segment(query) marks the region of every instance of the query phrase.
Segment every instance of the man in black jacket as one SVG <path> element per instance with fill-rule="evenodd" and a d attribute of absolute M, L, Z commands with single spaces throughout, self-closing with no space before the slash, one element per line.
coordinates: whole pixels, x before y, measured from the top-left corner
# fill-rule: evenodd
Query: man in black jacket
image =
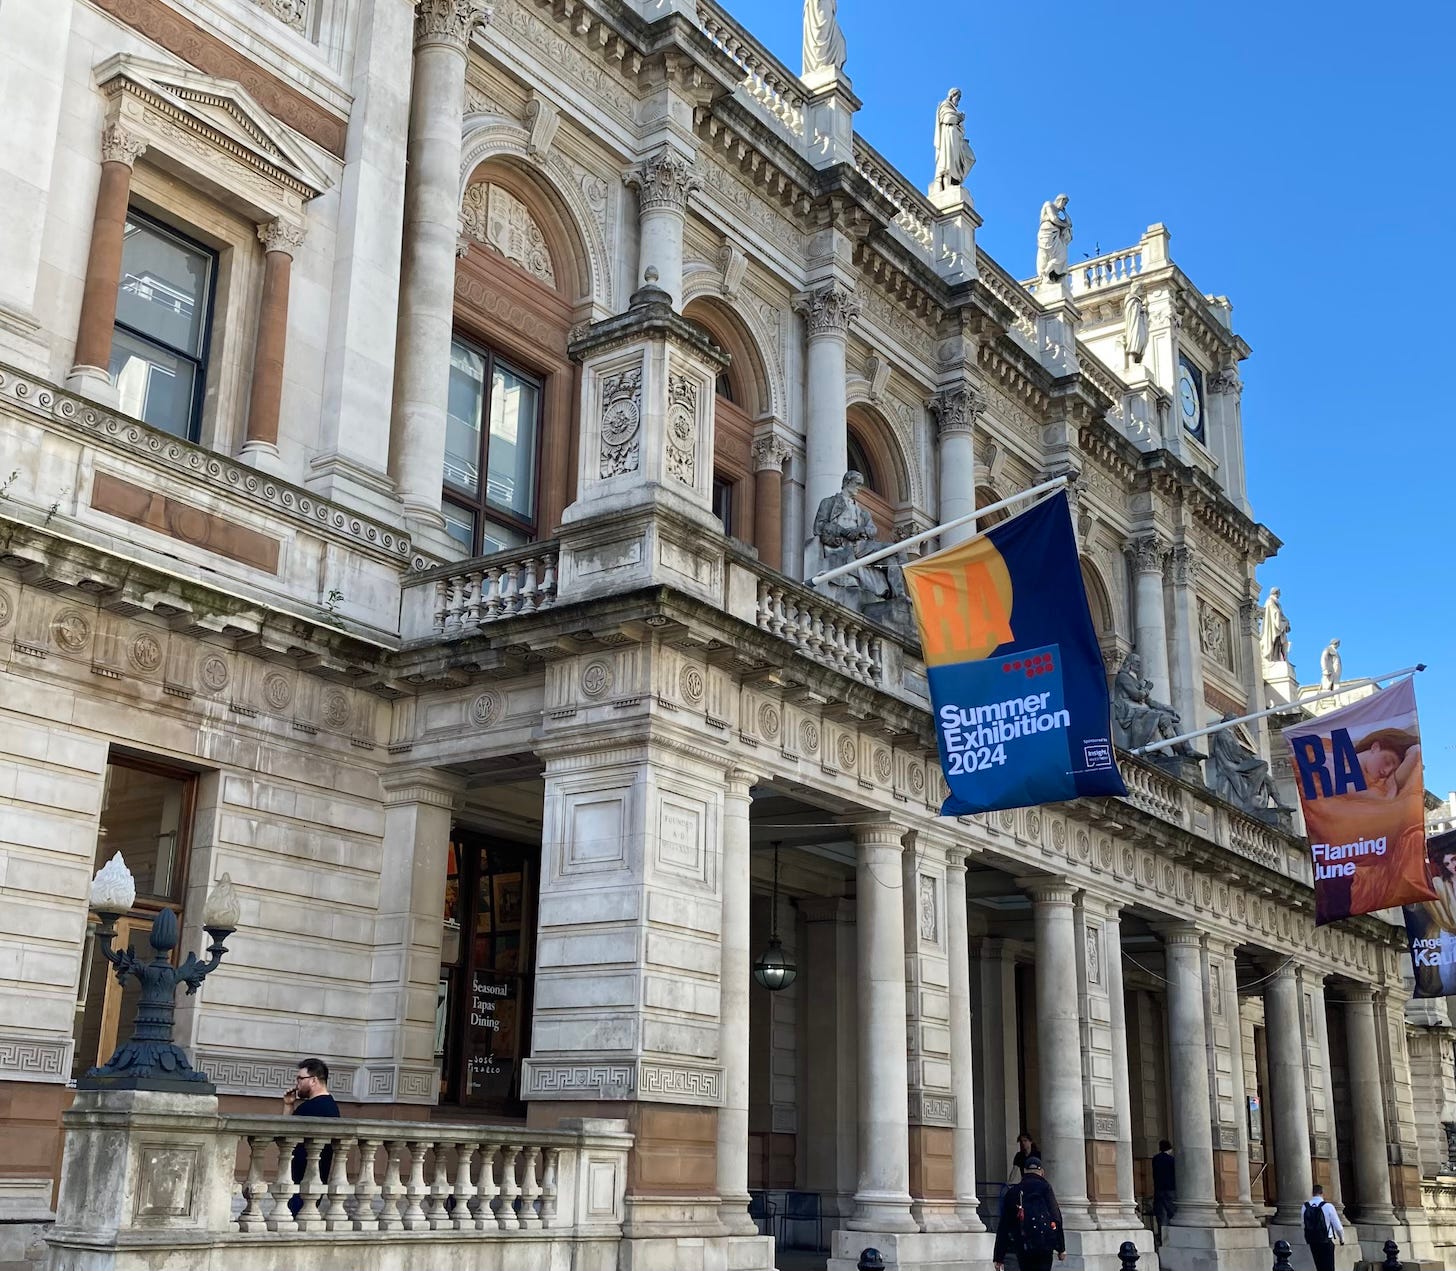
<path fill-rule="evenodd" d="M 1005 1194 L 997 1230 L 993 1259 L 996 1271 L 1002 1271 L 1006 1254 L 1014 1251 L 1021 1271 L 1050 1271 L 1054 1255 L 1058 1261 L 1066 1260 L 1063 1218 L 1053 1191 L 1045 1176 L 1040 1158 L 1034 1156 L 1025 1161 L 1023 1181 L 1009 1188 Z"/>
<path fill-rule="evenodd" d="M 1160 1141 L 1158 1153 L 1151 1160 L 1154 1200 L 1153 1206 L 1157 1237 L 1160 1244 L 1165 1238 L 1165 1228 L 1172 1220 L 1176 1212 L 1176 1167 L 1171 1143 L 1165 1139 Z"/>
<path fill-rule="evenodd" d="M 323 1060 L 311 1057 L 298 1061 L 295 1087 L 284 1093 L 283 1110 L 293 1116 L 338 1118 L 341 1110 L 327 1088 L 329 1069 Z M 290 1175 L 295 1183 L 303 1183 L 307 1158 L 305 1146 L 301 1143 L 294 1148 Z M 332 1164 L 332 1146 L 324 1146 L 319 1159 L 320 1180 L 327 1186 Z M 303 1207 L 302 1194 L 295 1194 L 288 1201 L 290 1212 L 296 1217 Z"/>

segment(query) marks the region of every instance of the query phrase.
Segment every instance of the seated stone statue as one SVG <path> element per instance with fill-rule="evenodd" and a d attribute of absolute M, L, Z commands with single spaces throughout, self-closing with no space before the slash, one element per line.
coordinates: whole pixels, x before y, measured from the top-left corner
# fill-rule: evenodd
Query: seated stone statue
<path fill-rule="evenodd" d="M 1211 781 L 1210 786 L 1214 794 L 1246 812 L 1261 811 L 1270 806 L 1282 807 L 1270 775 L 1269 765 L 1241 742 L 1231 727 L 1209 735 L 1209 743 Z M 1227 712 L 1221 720 L 1226 723 L 1237 717 Z"/>
<path fill-rule="evenodd" d="M 864 485 L 864 477 L 852 469 L 844 475 L 840 493 L 825 498 L 820 502 L 813 525 L 813 532 L 821 547 L 823 570 L 829 570 L 849 564 L 890 545 L 880 540 L 871 514 L 857 502 L 857 495 Z M 903 600 L 907 596 L 901 565 L 892 557 L 876 563 L 857 567 L 828 580 L 825 586 L 864 593 L 860 600 Z M 845 598 L 852 605 L 855 599 Z"/>
<path fill-rule="evenodd" d="M 1180 716 L 1172 707 L 1152 699 L 1153 682 L 1142 677 L 1142 664 L 1140 654 L 1133 652 L 1128 654 L 1114 681 L 1113 707 L 1115 720 L 1124 735 L 1126 748 L 1136 750 L 1159 738 L 1170 739 L 1179 734 Z M 1190 755 L 1194 753 L 1188 742 L 1184 741 L 1152 754 L 1169 754 Z"/>

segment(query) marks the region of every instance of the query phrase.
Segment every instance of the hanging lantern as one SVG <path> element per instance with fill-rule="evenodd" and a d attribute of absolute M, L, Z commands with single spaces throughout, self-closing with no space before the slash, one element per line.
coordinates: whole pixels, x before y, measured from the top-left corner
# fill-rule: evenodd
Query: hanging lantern
<path fill-rule="evenodd" d="M 783 950 L 777 931 L 779 885 L 779 857 L 780 843 L 775 842 L 772 900 L 771 905 L 771 930 L 768 948 L 754 961 L 753 976 L 756 982 L 768 991 L 776 992 L 791 986 L 797 978 L 797 967 L 791 955 Z"/>

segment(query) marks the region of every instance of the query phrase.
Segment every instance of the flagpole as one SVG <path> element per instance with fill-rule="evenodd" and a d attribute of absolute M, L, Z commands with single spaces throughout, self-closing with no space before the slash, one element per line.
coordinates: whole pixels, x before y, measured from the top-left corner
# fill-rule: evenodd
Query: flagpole
<path fill-rule="evenodd" d="M 897 542 L 846 564 L 819 573 L 809 580 L 809 585 L 813 586 L 865 566 L 871 565 L 935 537 L 948 530 L 975 523 L 978 519 L 1066 485 L 1071 479 L 1069 475 L 1063 475 L 987 506 Z"/>
<path fill-rule="evenodd" d="M 1233 727 L 1237 725 L 1293 710 L 1340 695 L 1354 689 L 1408 676 L 1426 669 L 1424 663 L 1397 671 L 1350 682 L 1334 689 L 1239 717 L 1142 746 L 1128 753 L 1139 756 Z"/>

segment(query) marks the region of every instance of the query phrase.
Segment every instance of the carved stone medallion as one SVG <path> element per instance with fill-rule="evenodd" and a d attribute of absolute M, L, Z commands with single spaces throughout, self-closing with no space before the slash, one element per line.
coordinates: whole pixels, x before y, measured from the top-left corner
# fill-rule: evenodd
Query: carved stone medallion
<path fill-rule="evenodd" d="M 501 701 L 498 693 L 488 691 L 478 695 L 471 704 L 469 713 L 471 721 L 478 726 L 484 726 L 499 716 L 501 707 Z"/>
<path fill-rule="evenodd" d="M 59 614 L 52 623 L 52 633 L 58 646 L 66 652 L 77 653 L 84 649 L 90 637 L 90 625 L 82 614 L 75 610 L 67 610 Z"/>
<path fill-rule="evenodd" d="M 290 704 L 292 696 L 292 687 L 287 677 L 282 672 L 272 672 L 264 678 L 262 691 L 265 702 L 273 711 L 282 711 Z"/>
<path fill-rule="evenodd" d="M 601 660 L 594 660 L 583 668 L 580 680 L 581 691 L 589 698 L 598 699 L 610 692 L 613 684 L 613 673 L 610 664 Z"/>
<path fill-rule="evenodd" d="M 696 666 L 689 665 L 682 668 L 679 678 L 679 690 L 684 701 L 690 705 L 697 706 L 703 702 L 705 694 L 705 682 L 703 672 Z"/>
<path fill-rule="evenodd" d="M 130 646 L 129 655 L 133 665 L 143 672 L 150 672 L 157 670 L 161 663 L 163 654 L 160 642 L 151 634 L 143 633 L 135 638 Z"/>
<path fill-rule="evenodd" d="M 336 730 L 344 728 L 349 722 L 352 713 L 347 695 L 341 690 L 335 689 L 325 695 L 322 706 L 322 720 L 327 727 Z"/>
<path fill-rule="evenodd" d="M 229 679 L 229 670 L 226 660 L 217 654 L 210 654 L 202 659 L 198 671 L 199 680 L 205 689 L 215 693 L 219 692 L 227 686 Z"/>

